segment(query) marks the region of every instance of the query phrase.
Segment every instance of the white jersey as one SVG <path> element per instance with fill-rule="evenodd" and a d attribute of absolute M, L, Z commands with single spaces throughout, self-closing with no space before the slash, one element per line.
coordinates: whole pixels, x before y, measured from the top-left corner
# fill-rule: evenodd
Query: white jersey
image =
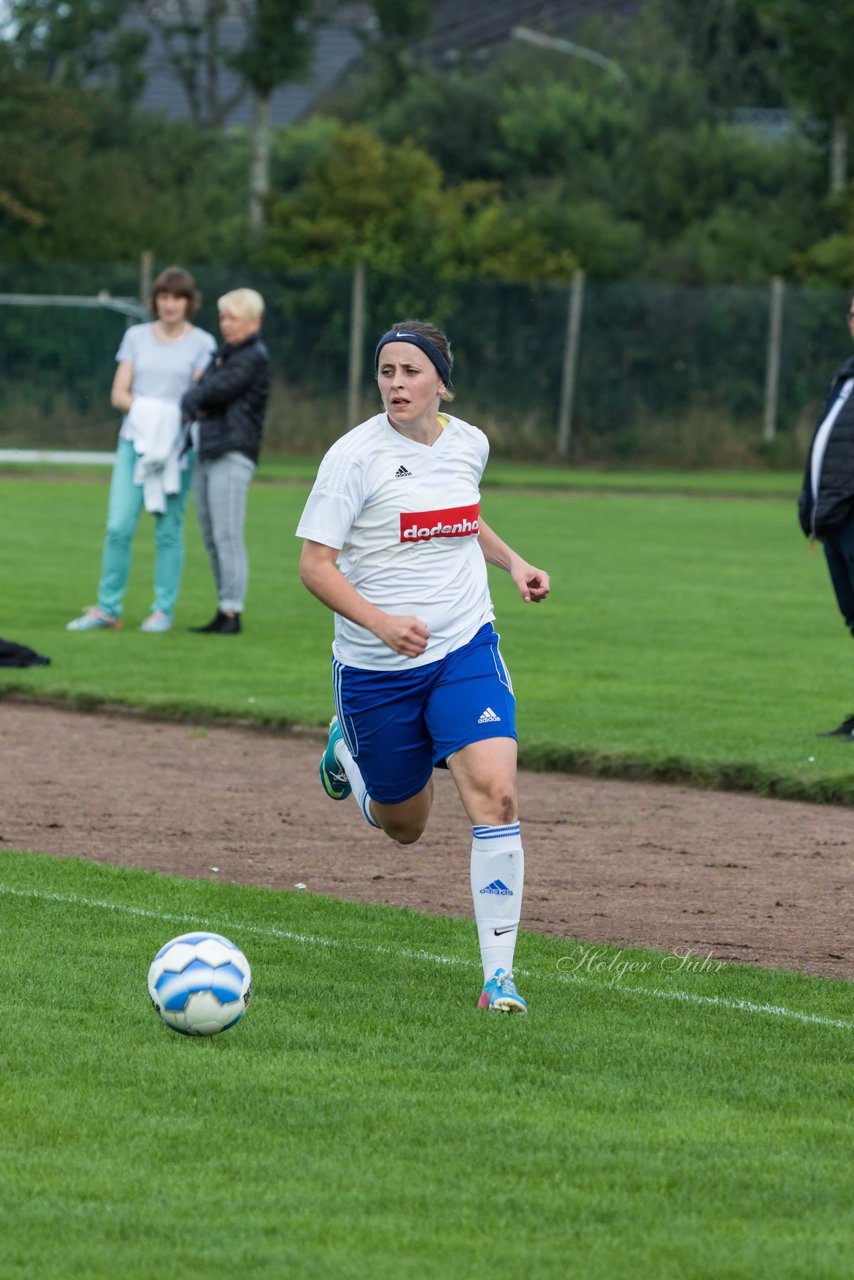
<path fill-rule="evenodd" d="M 478 542 L 480 481 L 488 456 L 489 444 L 482 430 L 451 416 L 441 436 L 430 446 L 419 444 L 392 428 L 384 411 L 353 429 L 334 443 L 323 459 L 297 529 L 297 536 L 338 550 L 337 566 L 363 597 L 382 610 L 397 615 L 416 615 L 431 633 L 425 653 L 414 659 L 397 654 L 366 629 L 335 613 L 334 655 L 343 664 L 369 670 L 407 669 L 438 660 L 463 645 L 494 615 L 484 558 Z"/>

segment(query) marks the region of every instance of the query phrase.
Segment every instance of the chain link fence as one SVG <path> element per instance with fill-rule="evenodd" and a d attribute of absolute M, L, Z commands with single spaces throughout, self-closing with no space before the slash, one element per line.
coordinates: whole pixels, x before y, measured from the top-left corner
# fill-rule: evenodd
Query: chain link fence
<path fill-rule="evenodd" d="M 564 459 L 573 463 L 675 466 L 799 465 L 830 373 L 849 353 L 846 291 L 769 284 L 765 287 L 684 287 L 576 279 L 571 286 L 388 277 L 373 271 L 279 272 L 204 266 L 191 268 L 205 299 L 197 321 L 217 335 L 216 299 L 240 284 L 258 288 L 267 302 L 264 330 L 276 374 L 265 445 L 269 451 L 318 453 L 343 431 L 379 408 L 372 366 L 375 339 L 394 322 L 418 316 L 438 322 L 451 336 L 455 355 L 456 412 L 488 430 L 496 456 Z M 136 321 L 114 305 L 118 299 L 139 306 L 149 278 L 139 264 L 0 264 L 0 449 L 113 449 L 119 419 L 108 403 L 116 353 L 124 325 Z"/>

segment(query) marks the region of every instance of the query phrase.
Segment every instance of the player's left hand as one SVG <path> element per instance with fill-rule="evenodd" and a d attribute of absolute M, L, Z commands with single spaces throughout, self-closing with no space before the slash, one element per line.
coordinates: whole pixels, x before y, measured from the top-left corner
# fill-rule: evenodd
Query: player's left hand
<path fill-rule="evenodd" d="M 514 567 L 510 575 L 519 590 L 523 603 L 538 603 L 542 601 L 550 594 L 550 581 L 549 574 L 544 571 L 526 563 L 521 563 Z"/>

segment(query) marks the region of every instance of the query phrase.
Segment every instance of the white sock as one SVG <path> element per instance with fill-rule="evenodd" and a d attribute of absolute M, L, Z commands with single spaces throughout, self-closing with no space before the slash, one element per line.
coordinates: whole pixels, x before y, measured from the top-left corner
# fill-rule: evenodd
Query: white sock
<path fill-rule="evenodd" d="M 520 833 L 520 823 L 501 826 L 473 826 L 471 858 L 471 886 L 485 979 L 490 978 L 498 967 L 511 972 L 521 910 L 524 874 L 524 856 Z"/>
<path fill-rule="evenodd" d="M 334 753 L 337 761 L 343 767 L 355 798 L 363 815 L 368 823 L 378 829 L 380 825 L 372 816 L 370 808 L 370 800 L 363 777 L 345 741 L 341 738 L 335 744 Z"/>

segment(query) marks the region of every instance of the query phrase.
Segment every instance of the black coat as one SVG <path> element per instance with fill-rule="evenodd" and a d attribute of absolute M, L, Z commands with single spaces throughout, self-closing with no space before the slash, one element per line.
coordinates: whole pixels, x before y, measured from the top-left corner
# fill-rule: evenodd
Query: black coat
<path fill-rule="evenodd" d="M 211 460 L 231 451 L 240 452 L 257 464 L 270 386 L 269 354 L 260 334 L 256 333 L 237 345 L 222 344 L 199 380 L 182 398 L 182 411 L 186 420 L 196 419 L 199 426 L 199 455 L 202 460 Z"/>
<path fill-rule="evenodd" d="M 38 653 L 27 646 L 11 641 L 0 639 L 0 667 L 25 667 L 50 665 L 50 659 Z"/>
<path fill-rule="evenodd" d="M 803 483 L 798 502 L 798 513 L 801 527 L 806 535 L 820 537 L 844 524 L 854 509 L 854 390 L 836 418 L 827 442 L 823 458 L 818 498 L 812 493 L 811 470 L 812 443 L 806 460 Z M 818 431 L 846 380 L 854 377 L 854 357 L 851 357 L 835 372 L 829 388 L 827 397 L 813 436 L 813 445 Z"/>

